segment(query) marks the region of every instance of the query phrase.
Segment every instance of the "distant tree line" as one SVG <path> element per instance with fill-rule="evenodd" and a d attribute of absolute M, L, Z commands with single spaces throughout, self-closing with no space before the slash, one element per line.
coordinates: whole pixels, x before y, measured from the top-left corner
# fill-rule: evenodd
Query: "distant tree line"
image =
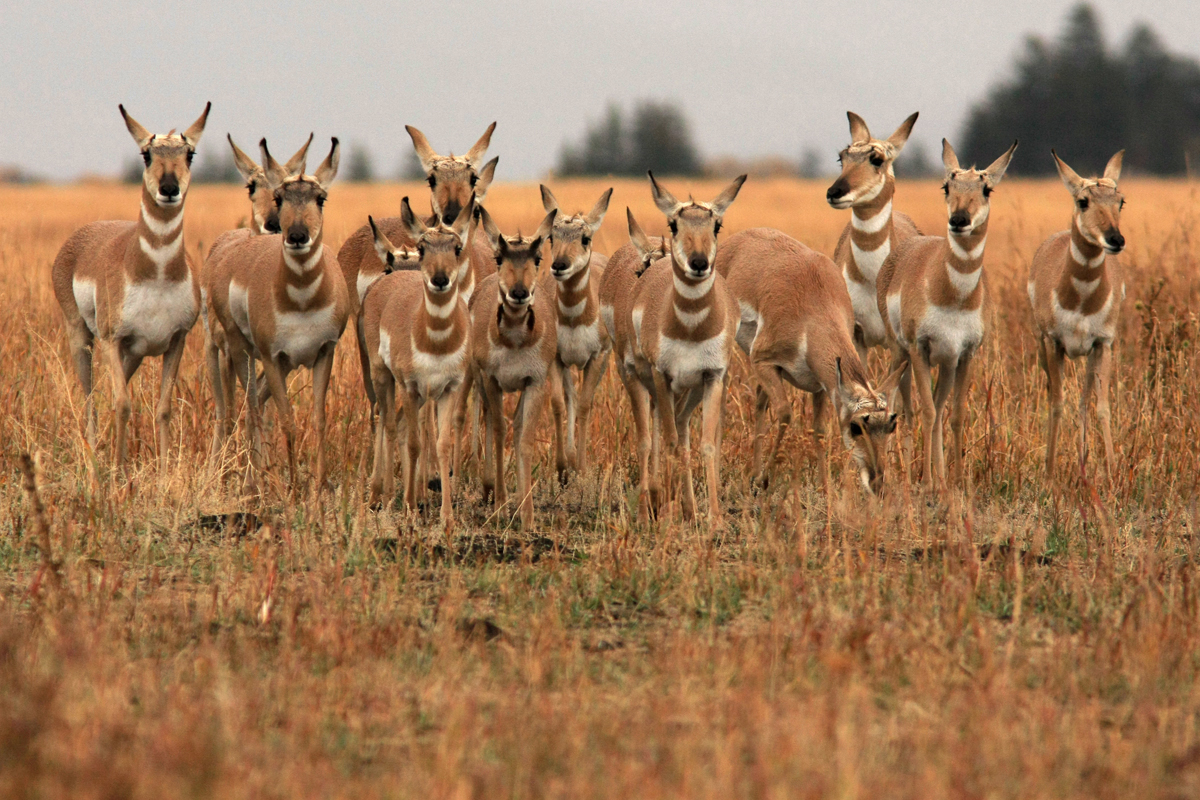
<path fill-rule="evenodd" d="M 693 141 L 690 127 L 681 109 L 672 102 L 645 100 L 638 103 L 630 114 L 617 105 L 610 104 L 602 118 L 588 125 L 581 142 L 566 145 L 562 151 L 557 172 L 560 176 L 611 175 L 624 176 L 644 175 L 648 169 L 663 175 L 690 176 L 700 174 L 702 167 L 701 160 Z"/>
<path fill-rule="evenodd" d="M 1200 65 L 1195 60 L 1167 53 L 1157 35 L 1146 24 L 1137 25 L 1121 50 L 1107 48 L 1096 13 L 1091 5 L 1081 4 L 1070 12 L 1065 29 L 1055 42 L 1031 35 L 1016 63 L 1013 79 L 993 87 L 970 112 L 960 143 L 964 162 L 988 163 L 1019 137 L 1022 150 L 1009 172 L 1028 174 L 1054 174 L 1051 147 L 1083 174 L 1099 174 L 1111 155 L 1124 147 L 1126 170 L 1157 174 L 1179 174 L 1200 167 Z"/>

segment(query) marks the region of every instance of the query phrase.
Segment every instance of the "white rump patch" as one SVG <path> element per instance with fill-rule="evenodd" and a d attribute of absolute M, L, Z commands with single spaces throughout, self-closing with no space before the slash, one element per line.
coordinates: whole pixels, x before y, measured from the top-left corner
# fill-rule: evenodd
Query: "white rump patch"
<path fill-rule="evenodd" d="M 86 325 L 93 335 L 98 335 L 96 316 L 96 286 L 94 281 L 73 277 L 72 287 L 77 307 Z"/>

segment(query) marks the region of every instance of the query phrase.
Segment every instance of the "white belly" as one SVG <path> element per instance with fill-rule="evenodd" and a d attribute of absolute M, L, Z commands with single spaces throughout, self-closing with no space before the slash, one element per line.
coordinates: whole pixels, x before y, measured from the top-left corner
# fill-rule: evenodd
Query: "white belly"
<path fill-rule="evenodd" d="M 745 302 L 739 301 L 740 319 L 735 338 L 738 345 L 745 353 L 750 353 L 761 322 L 761 316 L 755 307 Z"/>
<path fill-rule="evenodd" d="M 671 390 L 677 393 L 700 386 L 706 374 L 722 376 L 728 367 L 728 360 L 725 331 L 721 331 L 718 335 L 699 343 L 674 339 L 659 335 L 659 356 L 656 366 L 659 371 L 669 378 Z"/>
<path fill-rule="evenodd" d="M 883 321 L 880 315 L 877 303 L 876 287 L 873 280 L 869 283 L 859 283 L 843 273 L 851 300 L 856 323 L 862 329 L 865 343 L 870 348 L 884 343 L 886 336 Z"/>
<path fill-rule="evenodd" d="M 232 281 L 229 287 L 228 301 L 230 314 L 244 338 L 254 346 L 254 340 L 251 332 L 249 312 L 248 289 Z"/>
<path fill-rule="evenodd" d="M 952 309 L 931 305 L 927 307 L 925 316 L 917 327 L 918 347 L 921 342 L 928 341 L 932 364 L 956 365 L 963 354 L 978 347 L 983 337 L 983 326 L 982 309 L 968 310 Z"/>
<path fill-rule="evenodd" d="M 189 271 L 186 279 L 181 281 L 158 280 L 126 285 L 120 326 L 115 333 L 116 338 L 126 340 L 129 351 L 136 356 L 162 356 L 177 333 L 189 331 L 196 321 L 199 310 L 193 290 L 192 278 Z"/>
<path fill-rule="evenodd" d="M 592 358 L 601 352 L 602 346 L 600 327 L 600 320 L 596 318 L 590 326 L 568 326 L 560 324 L 557 328 L 558 357 L 560 361 L 568 366 L 583 368 Z"/>
<path fill-rule="evenodd" d="M 271 357 L 276 359 L 284 354 L 292 366 L 312 367 L 323 347 L 336 342 L 341 336 L 341 327 L 335 317 L 335 309 L 332 304 L 324 308 L 298 312 L 275 312 L 275 337 L 270 346 Z"/>
<path fill-rule="evenodd" d="M 463 380 L 465 373 L 465 359 L 468 343 L 465 338 L 459 349 L 451 354 L 433 355 L 419 351 L 414 347 L 412 351 L 412 373 L 404 378 L 410 391 L 414 389 L 423 400 L 436 401 L 448 391 L 453 391 Z"/>
<path fill-rule="evenodd" d="M 1115 320 L 1109 319 L 1115 295 L 1111 292 L 1104 306 L 1094 314 L 1086 315 L 1076 311 L 1069 311 L 1062 308 L 1058 301 L 1057 294 L 1053 293 L 1051 300 L 1055 323 L 1051 334 L 1062 346 L 1069 357 L 1076 358 L 1086 355 L 1100 342 L 1112 340 L 1115 336 Z"/>
<path fill-rule="evenodd" d="M 488 372 L 499 384 L 504 392 L 515 392 L 524 389 L 527 385 L 538 384 L 545 380 L 548 366 L 542 359 L 539 347 L 527 347 L 514 350 L 496 345 L 488 357 Z"/>
<path fill-rule="evenodd" d="M 85 323 L 93 336 L 98 334 L 96 319 L 96 287 L 94 282 L 75 277 L 72 286 L 77 307 Z"/>

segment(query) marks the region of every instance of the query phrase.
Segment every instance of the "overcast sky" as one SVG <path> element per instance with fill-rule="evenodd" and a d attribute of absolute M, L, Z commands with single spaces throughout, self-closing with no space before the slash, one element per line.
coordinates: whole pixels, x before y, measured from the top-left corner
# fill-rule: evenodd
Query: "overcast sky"
<path fill-rule="evenodd" d="M 862 113 L 875 134 L 886 136 L 914 109 L 922 113 L 913 135 L 931 150 L 943 135 L 955 139 L 969 105 L 993 82 L 1006 76 L 1027 32 L 1057 36 L 1073 2 L 1066 0 L 1009 0 L 1003 3 L 879 2 L 702 2 L 695 0 L 473 3 L 442 0 L 415 3 L 245 2 L 104 2 L 4 0 L 0 31 L 0 164 L 18 164 L 37 174 L 63 179 L 89 172 L 114 174 L 136 153 L 116 109 L 119 102 L 153 132 L 187 127 L 210 99 L 214 104 L 202 152 L 219 144 L 227 131 L 247 149 L 266 134 L 278 153 L 291 153 L 310 130 L 327 143 L 330 135 L 369 147 L 379 172 L 393 174 L 410 146 L 403 124 L 421 127 L 439 152 L 466 150 L 492 120 L 499 120 L 490 153 L 502 156 L 497 180 L 537 179 L 554 165 L 564 140 L 575 140 L 608 103 L 660 97 L 683 105 L 704 156 L 781 154 L 795 158 L 808 146 L 833 159 L 848 139 L 845 110 Z M 1108 42 L 1123 43 L 1134 21 L 1148 21 L 1172 52 L 1200 55 L 1200 15 L 1195 0 L 1096 0 Z"/>

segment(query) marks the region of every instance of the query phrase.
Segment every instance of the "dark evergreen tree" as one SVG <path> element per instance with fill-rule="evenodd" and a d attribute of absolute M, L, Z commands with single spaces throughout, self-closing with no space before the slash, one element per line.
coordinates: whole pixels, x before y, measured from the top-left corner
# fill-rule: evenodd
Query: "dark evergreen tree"
<path fill-rule="evenodd" d="M 558 171 L 560 175 L 644 175 L 648 169 L 666 175 L 694 175 L 700 172 L 700 160 L 691 138 L 690 130 L 682 111 L 672 103 L 645 101 L 639 104 L 628 122 L 619 105 L 610 103 L 603 118 L 589 126 L 580 145 L 565 145 L 561 155 Z"/>

